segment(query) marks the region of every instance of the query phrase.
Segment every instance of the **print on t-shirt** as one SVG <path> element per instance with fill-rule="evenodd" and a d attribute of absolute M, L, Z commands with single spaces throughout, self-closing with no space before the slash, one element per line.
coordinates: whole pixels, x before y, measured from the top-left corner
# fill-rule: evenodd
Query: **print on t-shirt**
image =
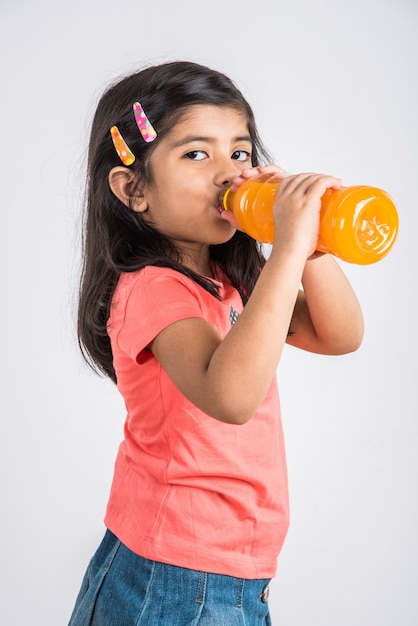
<path fill-rule="evenodd" d="M 230 320 L 231 326 L 235 324 L 239 316 L 239 313 L 235 310 L 233 306 L 230 306 Z"/>

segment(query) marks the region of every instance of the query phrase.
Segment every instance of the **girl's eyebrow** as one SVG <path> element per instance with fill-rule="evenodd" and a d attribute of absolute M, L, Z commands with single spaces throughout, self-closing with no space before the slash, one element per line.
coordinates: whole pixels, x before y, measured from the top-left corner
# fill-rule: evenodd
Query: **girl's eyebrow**
<path fill-rule="evenodd" d="M 178 140 L 172 143 L 171 145 L 173 148 L 180 147 L 187 144 L 195 142 L 200 142 L 213 143 L 216 141 L 215 138 L 205 136 L 201 136 L 189 135 Z M 242 136 L 238 136 L 232 139 L 234 143 L 241 142 L 249 142 L 252 146 L 252 138 L 248 135 L 244 135 Z"/>

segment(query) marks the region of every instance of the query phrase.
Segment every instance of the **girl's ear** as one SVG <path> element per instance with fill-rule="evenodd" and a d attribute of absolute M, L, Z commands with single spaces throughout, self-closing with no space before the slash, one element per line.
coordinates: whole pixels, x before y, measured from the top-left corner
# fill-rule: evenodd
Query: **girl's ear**
<path fill-rule="evenodd" d="M 126 206 L 133 209 L 136 212 L 143 212 L 147 210 L 148 206 L 144 197 L 139 190 L 136 191 L 134 197 L 132 197 L 132 189 L 135 183 L 135 177 L 132 171 L 125 167 L 117 166 L 110 171 L 108 179 L 110 188 L 114 195 Z"/>

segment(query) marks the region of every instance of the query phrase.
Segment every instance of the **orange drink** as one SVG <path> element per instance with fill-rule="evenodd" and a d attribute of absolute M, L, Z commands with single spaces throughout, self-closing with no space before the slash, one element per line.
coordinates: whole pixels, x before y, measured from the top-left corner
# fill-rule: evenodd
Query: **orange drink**
<path fill-rule="evenodd" d="M 350 186 L 336 190 L 328 189 L 323 196 L 321 202 L 320 226 L 317 250 L 329 253 L 347 262 L 358 264 L 369 264 L 377 262 L 389 252 L 396 240 L 398 229 L 398 215 L 396 207 L 388 194 L 379 188 L 367 186 Z M 272 243 L 274 238 L 273 206 L 281 178 L 276 174 L 267 174 L 246 181 L 235 191 L 226 190 L 223 200 L 223 205 L 226 210 L 232 210 L 237 221 L 242 229 L 255 239 L 265 243 Z"/>

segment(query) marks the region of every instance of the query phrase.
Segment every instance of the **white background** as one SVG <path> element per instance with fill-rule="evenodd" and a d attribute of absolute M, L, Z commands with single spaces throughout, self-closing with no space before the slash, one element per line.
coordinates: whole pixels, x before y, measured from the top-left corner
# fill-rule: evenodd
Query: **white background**
<path fill-rule="evenodd" d="M 322 171 L 342 177 L 345 184 L 368 184 L 383 187 L 396 200 L 402 223 L 395 248 L 378 264 L 365 267 L 343 264 L 362 302 L 366 324 L 365 342 L 356 354 L 335 358 L 313 356 L 287 348 L 279 368 L 289 467 L 292 511 L 291 527 L 280 561 L 270 600 L 273 623 L 278 626 L 415 626 L 418 622 L 418 524 L 417 503 L 418 483 L 416 251 L 418 245 L 417 152 L 418 5 L 415 0 L 267 0 L 262 2 L 215 0 L 155 0 L 148 2 L 21 0 L 0 0 L 1 110 L 1 329 L 2 333 L 1 450 L 1 581 L 0 623 L 5 626 L 59 626 L 67 623 L 87 562 L 102 537 L 104 511 L 124 418 L 123 405 L 112 385 L 91 373 L 79 356 L 75 333 L 75 308 L 79 251 L 79 220 L 83 194 L 86 147 L 91 117 L 101 91 L 118 76 L 148 64 L 177 59 L 197 61 L 225 72 L 238 84 L 254 108 L 262 136 L 280 164 L 289 171 Z"/>

